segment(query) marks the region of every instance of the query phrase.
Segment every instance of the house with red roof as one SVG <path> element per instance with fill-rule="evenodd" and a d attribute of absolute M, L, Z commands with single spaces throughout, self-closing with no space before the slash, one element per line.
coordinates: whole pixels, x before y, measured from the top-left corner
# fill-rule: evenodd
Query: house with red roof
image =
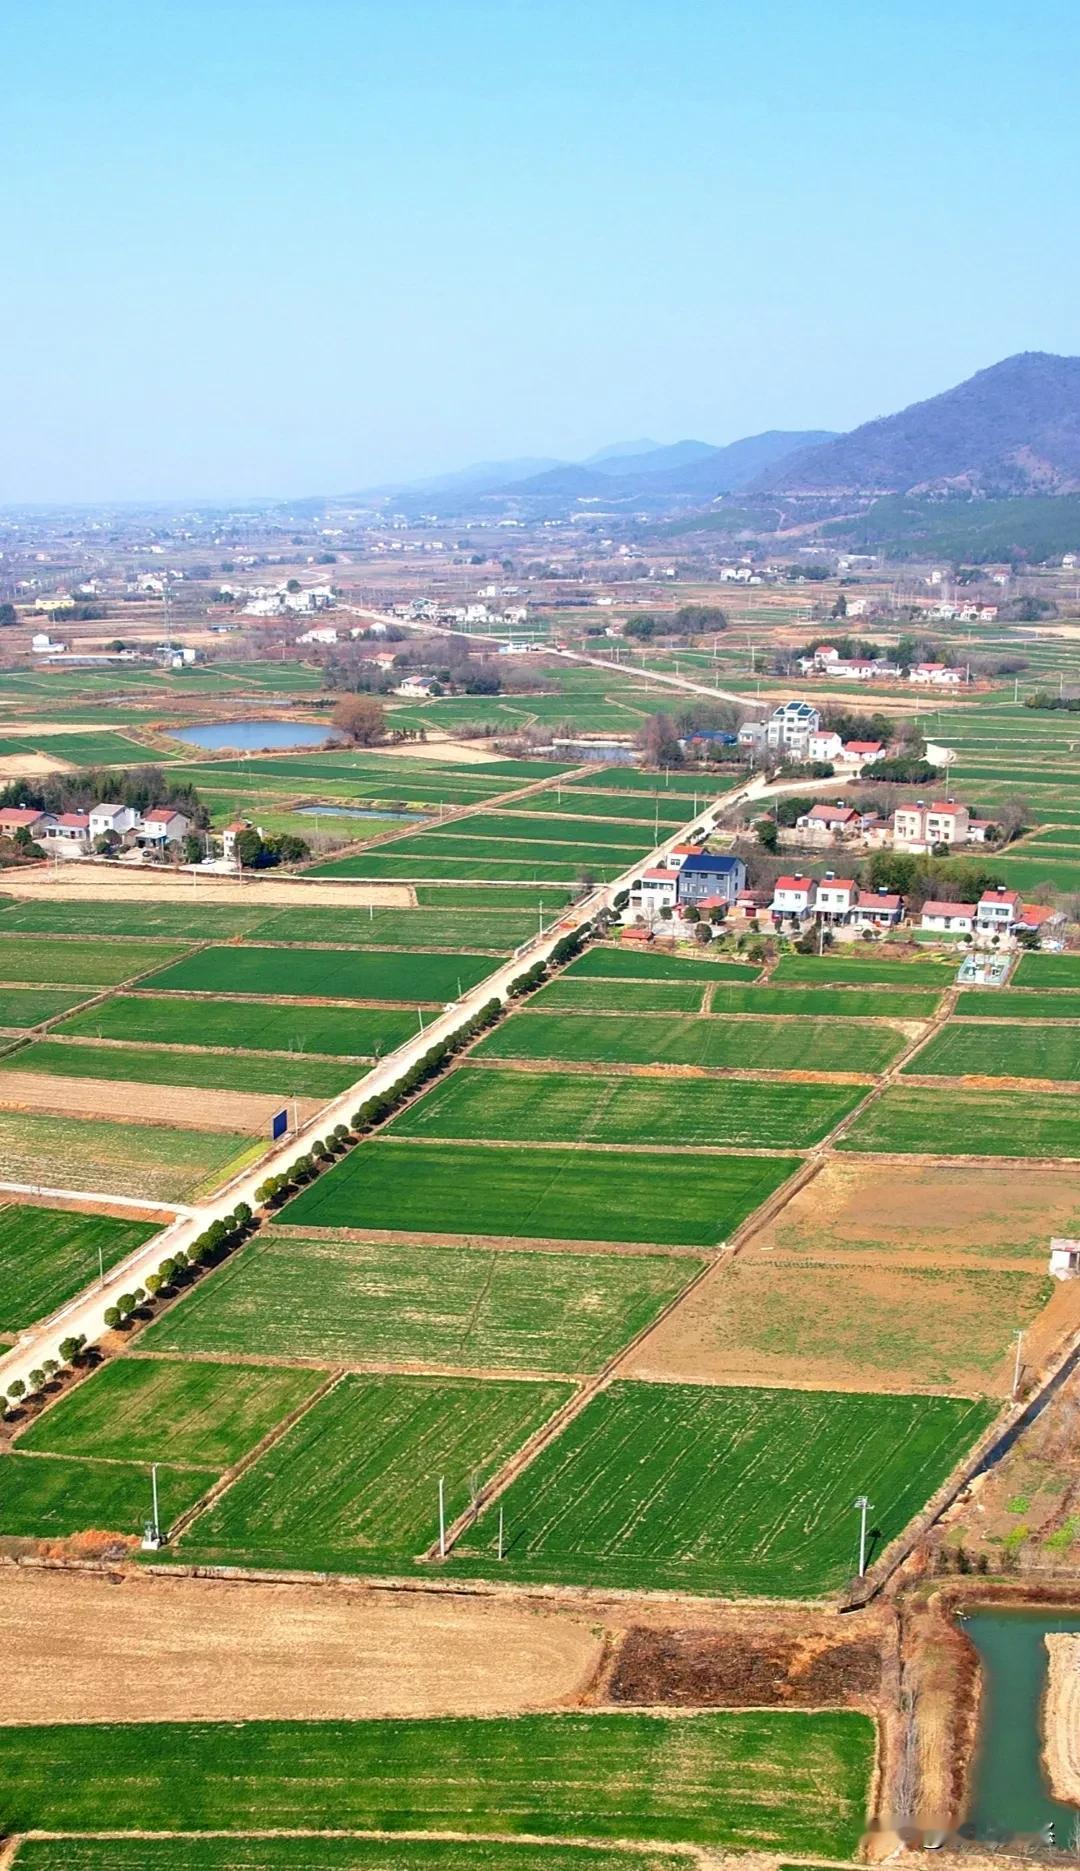
<path fill-rule="evenodd" d="M 872 891 L 858 890 L 852 912 L 852 926 L 859 931 L 874 931 L 878 932 L 897 927 L 903 919 L 905 906 L 903 895 L 881 888 Z"/>
<path fill-rule="evenodd" d="M 774 886 L 774 892 L 770 908 L 775 919 L 789 918 L 801 921 L 811 914 L 816 886 L 816 880 L 799 872 L 778 877 Z"/>
<path fill-rule="evenodd" d="M 1011 936 L 1021 917 L 1023 906 L 1019 891 L 1007 889 L 1005 885 L 998 885 L 994 888 L 986 891 L 979 900 L 976 913 L 976 932 L 987 935 Z"/>
<path fill-rule="evenodd" d="M 974 932 L 977 905 L 946 899 L 927 899 L 923 905 L 920 925 L 922 929 L 939 933 L 969 935 Z"/>
<path fill-rule="evenodd" d="M 0 809 L 0 836 L 7 837 L 14 836 L 18 831 L 25 830 L 35 839 L 43 834 L 52 816 L 36 808 L 22 807 L 9 807 Z"/>

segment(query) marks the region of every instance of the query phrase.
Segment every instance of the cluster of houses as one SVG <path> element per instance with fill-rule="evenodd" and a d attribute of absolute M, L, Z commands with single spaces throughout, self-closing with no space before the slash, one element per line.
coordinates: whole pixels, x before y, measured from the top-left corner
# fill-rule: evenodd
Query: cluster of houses
<path fill-rule="evenodd" d="M 888 846 L 920 855 L 942 847 L 966 847 L 993 843 L 998 829 L 995 821 L 975 816 L 968 805 L 954 800 L 914 803 L 896 807 L 889 821 L 872 809 L 861 810 L 841 800 L 816 803 L 796 819 L 794 830 L 800 844 L 859 839 L 872 846 Z"/>
<path fill-rule="evenodd" d="M 78 859 L 103 848 L 96 841 L 105 839 L 112 850 L 138 850 L 151 855 L 166 855 L 170 846 L 179 844 L 192 828 L 191 817 L 172 807 L 154 808 L 142 814 L 131 807 L 105 802 L 94 805 L 88 812 L 72 811 L 59 814 L 28 807 L 0 809 L 0 837 L 13 837 L 23 830 L 49 856 Z"/>
<path fill-rule="evenodd" d="M 661 922 L 677 935 L 689 933 L 689 926 L 703 915 L 735 925 L 743 924 L 762 932 L 798 937 L 817 926 L 852 937 L 887 936 L 905 922 L 906 906 L 903 895 L 883 888 L 865 889 L 854 879 L 828 871 L 819 879 L 799 871 L 778 877 L 771 891 L 748 890 L 745 865 L 738 855 L 709 853 L 692 844 L 675 844 L 660 864 L 644 871 L 631 888 L 622 919 L 630 931 L 648 937 Z M 1001 947 L 1012 947 L 1021 935 L 1048 935 L 1061 914 L 1043 906 L 1024 903 L 1020 893 L 998 884 L 971 904 L 929 900 L 923 906 L 918 926 L 923 930 Z M 688 907 L 697 914 L 685 919 Z"/>
<path fill-rule="evenodd" d="M 903 673 L 900 665 L 883 658 L 843 658 L 835 645 L 819 645 L 814 651 L 798 659 L 798 666 L 804 675 L 850 681 L 901 680 Z M 912 684 L 937 688 L 956 689 L 970 682 L 970 672 L 962 667 L 933 662 L 920 662 L 910 668 L 907 679 Z M 985 607 L 992 610 L 996 616 L 996 607 Z"/>
<path fill-rule="evenodd" d="M 766 719 L 744 722 L 735 738 L 740 747 L 756 755 L 767 750 L 779 755 L 782 760 L 828 761 L 837 764 L 845 764 L 858 771 L 884 758 L 887 750 L 882 741 L 845 741 L 835 731 L 823 730 L 821 712 L 808 702 L 794 700 L 778 705 Z"/>

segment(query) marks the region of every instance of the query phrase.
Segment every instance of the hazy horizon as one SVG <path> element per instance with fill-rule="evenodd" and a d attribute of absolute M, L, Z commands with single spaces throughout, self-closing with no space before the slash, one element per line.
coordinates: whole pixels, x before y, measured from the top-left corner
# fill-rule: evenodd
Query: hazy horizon
<path fill-rule="evenodd" d="M 129 0 L 45 0 L 0 22 L 8 114 L 5 249 L 12 267 L 3 320 L 9 364 L 0 499 L 4 505 L 213 502 L 342 494 L 523 454 L 578 460 L 627 435 L 724 443 L 772 428 L 843 430 L 937 392 L 1018 350 L 1078 351 L 1078 261 L 1063 210 L 1080 148 L 1069 53 L 1080 41 L 1075 11 L 1060 0 L 1033 0 L 1021 17 L 1009 0 L 806 7 L 793 0 L 628 0 L 573 7 L 565 0 L 403 0 L 393 9 L 363 0 L 225 0 L 146 9 Z"/>

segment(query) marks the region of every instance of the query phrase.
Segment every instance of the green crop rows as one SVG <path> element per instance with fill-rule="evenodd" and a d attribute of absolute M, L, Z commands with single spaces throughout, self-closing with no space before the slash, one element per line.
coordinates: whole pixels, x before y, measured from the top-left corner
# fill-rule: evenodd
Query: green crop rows
<path fill-rule="evenodd" d="M 306 996 L 325 998 L 435 1004 L 445 1002 L 470 989 L 492 972 L 492 958 L 468 953 L 436 954 L 307 948 L 227 947 L 208 947 L 156 975 L 145 984 L 148 990 L 163 992 Z"/>
<path fill-rule="evenodd" d="M 47 1316 L 98 1276 L 99 1262 L 107 1270 L 145 1242 L 155 1231 L 152 1224 L 66 1210 L 10 1203 L 0 1208 L 0 1335 L 19 1333 L 38 1319 Z"/>
<path fill-rule="evenodd" d="M 940 1088 L 892 1085 L 858 1117 L 838 1147 L 855 1151 L 1034 1158 L 1074 1157 L 1080 1154 L 1074 1098 L 1063 1094 L 973 1089 L 950 1085 L 944 1110 Z"/>
<path fill-rule="evenodd" d="M 687 1080 L 479 1069 L 465 1066 L 444 1079 L 393 1121 L 391 1134 L 461 1140 L 489 1138 L 497 1141 L 720 1146 L 774 1149 L 806 1148 L 822 1139 L 865 1093 L 860 1085 L 742 1080 Z"/>
<path fill-rule="evenodd" d="M 563 1373 L 593 1372 L 649 1322 L 692 1276 L 701 1263 L 683 1256 L 549 1253 L 348 1241 L 324 1234 L 304 1237 L 265 1232 L 152 1327 L 139 1346 L 188 1354 L 232 1354 L 256 1351 L 263 1357 L 305 1358 L 331 1366 L 377 1364 Z"/>
<path fill-rule="evenodd" d="M 951 1023 L 933 1036 L 926 1048 L 913 1057 L 904 1070 L 913 1074 L 947 1077 L 965 1076 L 1027 1078 L 1066 1082 L 1080 1079 L 1080 1026 L 1054 1025 L 998 1025 L 981 1022 Z"/>
<path fill-rule="evenodd" d="M 359 1147 L 293 1201 L 285 1212 L 290 1225 L 429 1233 L 715 1246 L 777 1187 L 796 1166 L 796 1158 L 707 1155 L 674 1189 L 670 1158 L 664 1153 L 394 1142 L 386 1140 Z"/>
<path fill-rule="evenodd" d="M 58 1031 L 66 1037 L 263 1051 L 359 1058 L 378 1056 L 394 1050 L 417 1031 L 417 1014 L 402 1008 L 293 1005 L 223 999 L 192 1002 L 181 996 L 118 995 L 65 1022 Z"/>
<path fill-rule="evenodd" d="M 888 1544 L 945 1479 L 952 1466 L 991 1418 L 992 1406 L 967 1400 L 622 1382 L 601 1391 L 513 1483 L 503 1497 L 508 1559 L 502 1563 L 508 1577 L 622 1586 L 810 1597 L 838 1587 L 854 1573 L 858 1540 L 851 1502 L 865 1490 L 877 1504 L 878 1547 Z M 491 1545 L 495 1526 L 488 1512 L 457 1549 L 461 1569 L 499 1567 Z"/>
<path fill-rule="evenodd" d="M 862 1713 L 724 1712 L 662 1718 L 645 1714 L 560 1714 L 484 1720 L 457 1719 L 396 1721 L 10 1726 L 5 1731 L 0 1823 L 5 1831 L 109 1831 L 126 1815 L 168 1830 L 379 1829 L 390 1833 L 421 1829 L 458 1833 L 707 1843 L 736 1849 L 852 1857 L 862 1834 L 874 1748 L 874 1725 Z M 470 1865 L 470 1860 L 411 1859 L 412 1844 L 395 1849 L 392 1871 Z M 303 1857 L 292 1864 L 341 1866 L 350 1860 Z M 515 1861 L 499 1849 L 490 1871 L 510 1871 Z M 139 1860 L 178 1871 L 184 1860 Z M 229 1866 L 265 1862 L 230 1856 Z M 362 1857 L 366 1871 L 380 1860 Z"/>
<path fill-rule="evenodd" d="M 438 1480 L 446 1481 L 446 1512 L 450 1520 L 468 1504 L 471 1475 L 487 1480 L 571 1392 L 567 1384 L 437 1377 L 347 1375 L 264 1453 L 180 1539 L 180 1557 L 226 1563 L 356 1572 L 391 1572 L 410 1567 L 438 1535 Z"/>
<path fill-rule="evenodd" d="M 713 1018 L 553 1015 L 523 1011 L 490 1034 L 476 1050 L 479 1057 L 559 1061 L 575 1064 L 672 1064 L 714 1069 L 773 1069 L 874 1074 L 886 1066 L 904 1044 L 904 1032 L 883 1022 L 838 1023 L 810 1017 L 794 1023 L 769 1017 L 736 1021 Z"/>

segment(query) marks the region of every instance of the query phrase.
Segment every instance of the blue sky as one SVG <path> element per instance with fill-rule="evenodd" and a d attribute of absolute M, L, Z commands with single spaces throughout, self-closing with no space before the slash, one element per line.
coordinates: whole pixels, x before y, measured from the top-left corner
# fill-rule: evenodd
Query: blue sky
<path fill-rule="evenodd" d="M 0 501 L 184 498 L 341 491 L 502 454 L 580 455 L 621 437 L 730 439 L 771 427 L 845 427 L 936 391 L 1017 349 L 1080 351 L 1080 262 L 1074 224 L 1080 130 L 1074 87 L 1080 23 L 1070 0 L 503 0 L 14 0 L 0 19 L 5 154 L 0 216 L 7 266 L 0 321 L 8 377 L 1 406 Z"/>

